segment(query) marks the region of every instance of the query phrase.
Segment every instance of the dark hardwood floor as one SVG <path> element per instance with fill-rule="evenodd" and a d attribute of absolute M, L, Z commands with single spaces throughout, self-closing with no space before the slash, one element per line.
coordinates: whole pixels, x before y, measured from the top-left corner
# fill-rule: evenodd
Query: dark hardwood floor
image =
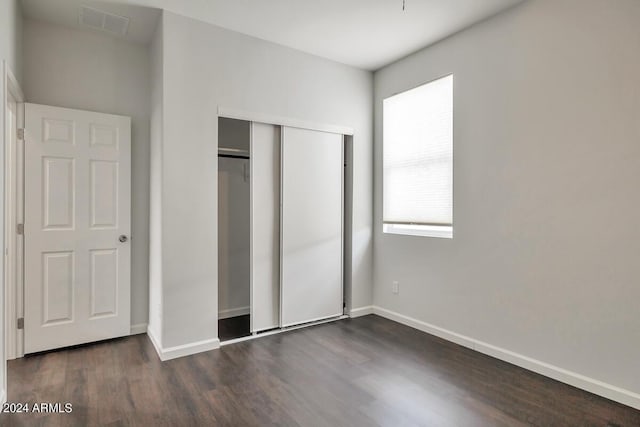
<path fill-rule="evenodd" d="M 50 426 L 136 425 L 147 426 L 261 426 L 265 425 L 304 426 L 490 426 L 640 426 L 640 412 L 379 317 L 373 315 L 351 320 L 344 320 L 231 345 L 209 352 L 161 363 L 145 334 L 82 347 L 43 354 L 9 362 L 9 402 L 69 402 L 73 404 L 73 413 L 52 415 L 32 414 L 0 415 L 1 426 L 43 425 Z"/>
<path fill-rule="evenodd" d="M 220 319 L 218 322 L 218 333 L 220 341 L 226 341 L 251 335 L 250 319 L 250 315 L 243 315 L 224 319 Z"/>

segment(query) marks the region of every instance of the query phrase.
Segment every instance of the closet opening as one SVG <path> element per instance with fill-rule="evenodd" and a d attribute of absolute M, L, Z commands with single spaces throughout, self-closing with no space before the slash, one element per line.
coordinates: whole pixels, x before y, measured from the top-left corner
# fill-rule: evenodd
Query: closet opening
<path fill-rule="evenodd" d="M 269 123 L 263 115 L 258 122 L 244 116 L 225 117 L 221 114 L 218 121 L 218 336 L 223 345 L 263 335 L 344 318 L 351 310 L 351 281 L 353 173 L 352 169 L 353 135 L 341 128 L 275 120 Z"/>
<path fill-rule="evenodd" d="M 240 338 L 251 334 L 250 319 L 250 185 L 249 179 L 250 157 L 250 122 L 224 118 L 219 118 L 218 185 L 218 321 L 219 337 L 221 341 Z"/>

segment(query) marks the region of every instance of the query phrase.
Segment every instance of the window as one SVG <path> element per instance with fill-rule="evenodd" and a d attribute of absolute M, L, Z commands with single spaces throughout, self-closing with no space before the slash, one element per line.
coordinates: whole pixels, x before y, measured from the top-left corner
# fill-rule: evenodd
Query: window
<path fill-rule="evenodd" d="M 447 238 L 453 237 L 453 74 L 443 78 L 385 99 L 383 105 L 383 232 L 388 233 Z"/>

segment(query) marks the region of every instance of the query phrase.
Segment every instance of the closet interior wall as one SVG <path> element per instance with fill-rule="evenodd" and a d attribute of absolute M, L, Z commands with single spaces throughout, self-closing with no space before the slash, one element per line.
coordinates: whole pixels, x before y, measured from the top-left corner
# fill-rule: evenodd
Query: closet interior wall
<path fill-rule="evenodd" d="M 218 313 L 221 339 L 226 334 L 230 339 L 250 333 L 247 318 L 250 312 L 250 200 L 251 200 L 249 175 L 250 165 L 249 153 L 250 135 L 250 122 L 219 118 L 219 139 L 220 153 L 218 159 L 218 200 L 219 204 L 218 231 L 218 302 L 219 300 Z M 224 325 L 233 325 L 231 331 Z"/>

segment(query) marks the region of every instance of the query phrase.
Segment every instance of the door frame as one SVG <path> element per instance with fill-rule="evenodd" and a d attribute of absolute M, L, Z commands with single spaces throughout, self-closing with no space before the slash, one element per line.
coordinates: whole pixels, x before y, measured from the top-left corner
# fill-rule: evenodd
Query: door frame
<path fill-rule="evenodd" d="M 5 96 L 4 103 L 5 113 L 3 119 L 5 132 L 3 148 L 4 158 L 4 179 L 3 183 L 4 217 L 3 247 L 5 251 L 3 285 L 4 297 L 4 347 L 3 362 L 24 356 L 24 330 L 17 328 L 17 319 L 23 317 L 24 267 L 24 235 L 17 235 L 17 224 L 23 223 L 24 217 L 23 203 L 24 149 L 23 140 L 18 134 L 17 129 L 24 129 L 24 104 L 25 98 L 21 88 L 6 59 L 3 63 L 3 84 Z M 16 103 L 16 138 L 12 138 L 10 132 L 14 131 L 11 127 L 8 108 L 10 103 Z M 12 158 L 8 154 L 12 152 L 16 153 L 16 163 L 11 165 Z M 14 278 L 13 283 L 6 283 L 6 276 Z M 11 188 L 11 174 L 15 177 L 14 188 Z M 15 176 L 10 172 L 15 169 Z"/>

